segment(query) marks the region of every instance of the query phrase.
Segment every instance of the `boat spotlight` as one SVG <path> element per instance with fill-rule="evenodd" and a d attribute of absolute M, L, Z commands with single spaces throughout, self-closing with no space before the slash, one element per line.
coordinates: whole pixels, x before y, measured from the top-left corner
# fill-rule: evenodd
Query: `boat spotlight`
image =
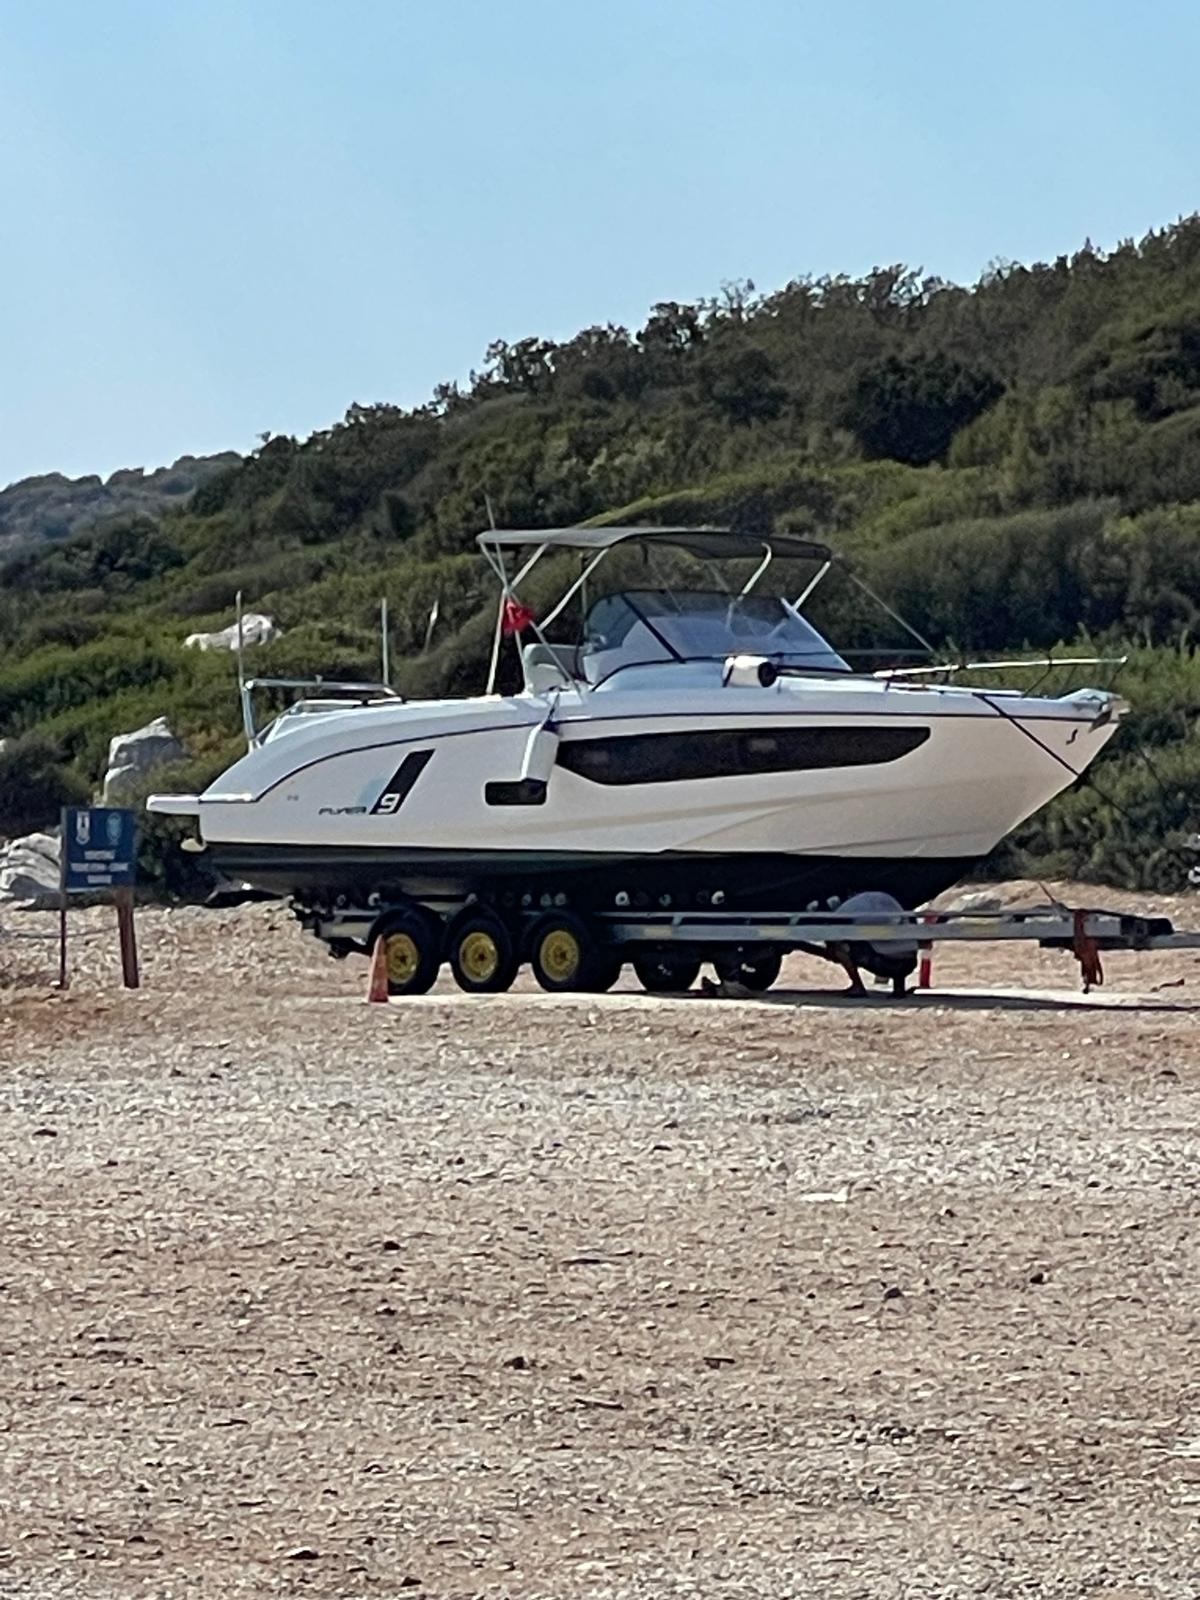
<path fill-rule="evenodd" d="M 779 668 L 764 656 L 741 654 L 727 657 L 722 680 L 725 686 L 770 688 L 779 678 Z"/>

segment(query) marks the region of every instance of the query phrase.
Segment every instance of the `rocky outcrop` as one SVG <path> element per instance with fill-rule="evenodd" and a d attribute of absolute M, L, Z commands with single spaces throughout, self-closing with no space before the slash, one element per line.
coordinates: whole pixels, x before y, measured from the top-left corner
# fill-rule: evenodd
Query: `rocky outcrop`
<path fill-rule="evenodd" d="M 57 904 L 59 895 L 60 869 L 60 841 L 55 837 L 41 832 L 0 844 L 0 904 L 20 904 L 32 909 L 39 909 Z"/>
<path fill-rule="evenodd" d="M 280 636 L 282 631 L 270 617 L 253 612 L 242 615 L 242 632 L 243 646 L 267 645 Z M 238 626 L 236 621 L 225 629 L 215 632 L 198 632 L 188 635 L 184 642 L 185 648 L 195 648 L 205 651 L 220 649 L 232 651 L 236 650 L 238 642 Z"/>
<path fill-rule="evenodd" d="M 213 476 L 240 464 L 241 458 L 232 451 L 208 457 L 183 456 L 168 466 L 149 472 L 139 468 L 118 469 L 105 481 L 95 474 L 75 479 L 56 472 L 27 478 L 0 489 L 0 552 L 43 540 L 63 539 L 84 530 L 103 518 L 142 515 L 156 518 L 165 510 L 185 505 L 196 488 Z"/>
<path fill-rule="evenodd" d="M 186 751 L 164 718 L 160 717 L 133 732 L 116 736 L 110 741 L 107 767 L 101 801 L 106 805 L 124 805 L 137 797 L 143 778 L 155 768 L 184 758 Z"/>

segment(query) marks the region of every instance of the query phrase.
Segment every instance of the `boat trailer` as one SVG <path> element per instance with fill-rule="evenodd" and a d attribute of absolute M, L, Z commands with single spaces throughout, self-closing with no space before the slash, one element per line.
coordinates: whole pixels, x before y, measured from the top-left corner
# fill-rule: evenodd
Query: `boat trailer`
<path fill-rule="evenodd" d="M 1071 951 L 1079 964 L 1084 993 L 1103 982 L 1101 952 L 1200 949 L 1200 932 L 1176 931 L 1170 919 L 1099 909 L 1075 909 L 1055 904 L 1021 910 L 923 910 L 861 913 L 833 911 L 759 914 L 714 911 L 634 911 L 623 909 L 594 913 L 588 919 L 597 939 L 623 961 L 664 951 L 699 961 L 716 957 L 801 952 L 847 966 L 847 959 L 890 980 L 896 997 L 907 993 L 907 979 L 916 968 L 919 988 L 930 988 L 930 953 L 937 944 L 1028 941 L 1043 949 Z M 302 920 L 336 955 L 370 951 L 376 927 L 391 908 L 381 905 L 310 913 Z M 524 913 L 532 927 L 546 907 Z"/>
<path fill-rule="evenodd" d="M 1200 948 L 1200 933 L 1177 933 L 1169 919 L 1144 917 L 1116 912 L 1050 906 L 1019 911 L 927 911 L 859 914 L 831 912 L 748 919 L 683 915 L 657 924 L 653 917 L 611 923 L 615 940 L 635 947 L 639 942 L 702 942 L 713 939 L 712 923 L 736 924 L 736 944 L 750 946 L 762 943 L 836 960 L 835 950 L 855 950 L 865 946 L 884 955 L 890 950 L 898 956 L 915 948 L 921 953 L 919 987 L 930 987 L 928 955 L 936 943 L 974 943 L 1004 941 L 1035 941 L 1040 948 L 1072 951 L 1079 963 L 1084 992 L 1103 982 L 1100 951 Z M 906 991 L 906 973 L 892 978 L 894 994 L 901 997 Z M 732 925 L 720 931 L 734 934 Z"/>

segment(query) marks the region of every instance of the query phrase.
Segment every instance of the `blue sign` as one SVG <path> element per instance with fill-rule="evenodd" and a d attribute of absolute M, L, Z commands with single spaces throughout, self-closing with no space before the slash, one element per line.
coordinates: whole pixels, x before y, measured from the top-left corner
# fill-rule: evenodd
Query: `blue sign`
<path fill-rule="evenodd" d="M 91 892 L 134 886 L 136 874 L 136 815 L 131 809 L 104 807 L 78 808 L 64 808 L 62 823 L 62 887 L 67 892 Z"/>

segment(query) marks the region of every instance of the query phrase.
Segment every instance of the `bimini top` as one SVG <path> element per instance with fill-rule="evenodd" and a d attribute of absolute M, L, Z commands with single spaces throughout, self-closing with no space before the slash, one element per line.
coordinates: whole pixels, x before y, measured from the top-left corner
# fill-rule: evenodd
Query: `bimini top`
<path fill-rule="evenodd" d="M 766 550 L 783 559 L 835 560 L 834 553 L 827 546 L 790 534 L 757 534 L 722 528 L 696 527 L 615 526 L 611 527 L 575 527 L 551 529 L 492 529 L 478 535 L 478 545 L 498 550 L 539 548 L 600 552 L 626 542 L 642 541 L 681 549 L 694 557 L 716 559 L 748 559 L 761 557 Z"/>

